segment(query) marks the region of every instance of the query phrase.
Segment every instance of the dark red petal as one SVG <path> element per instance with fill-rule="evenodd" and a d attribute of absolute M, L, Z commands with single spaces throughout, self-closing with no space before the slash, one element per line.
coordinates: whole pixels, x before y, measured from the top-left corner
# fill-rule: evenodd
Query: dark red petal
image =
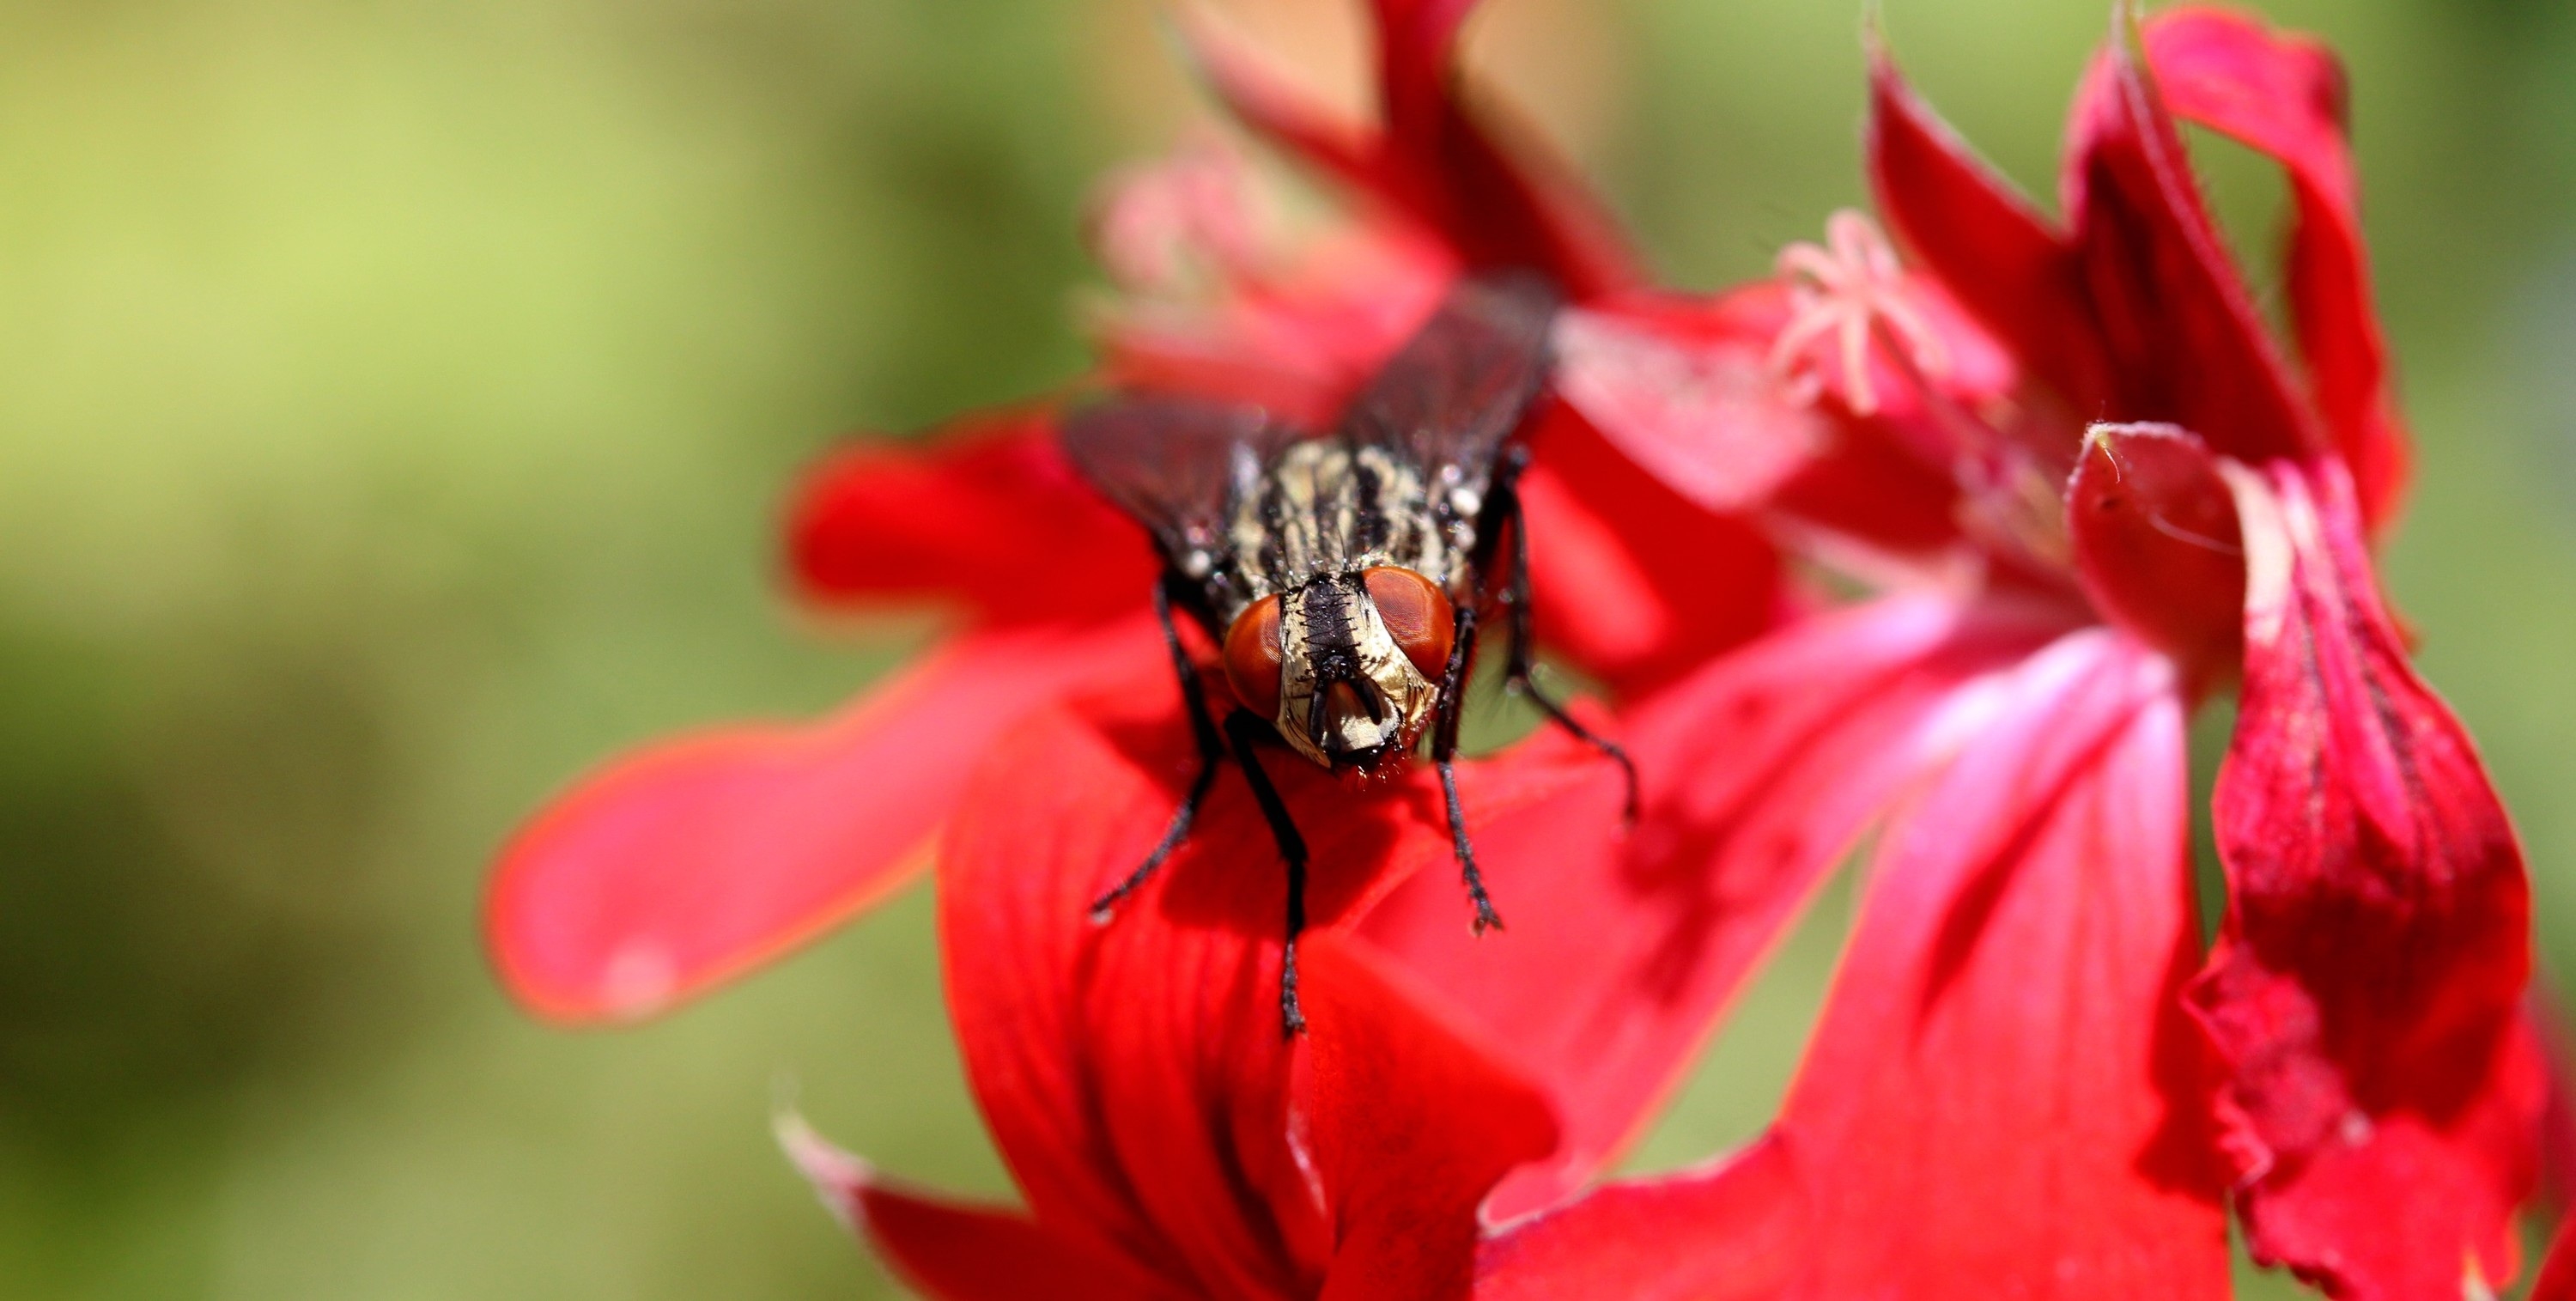
<path fill-rule="evenodd" d="M 1074 1301 L 1188 1301 L 1188 1295 L 1112 1252 L 1057 1236 L 1018 1213 L 1002 1209 L 962 1205 L 910 1192 L 885 1180 L 863 1161 L 826 1143 L 801 1122 L 791 1118 L 781 1123 L 781 1142 L 831 1210 L 867 1242 L 912 1289 L 935 1301 L 1022 1301 L 1035 1295 Z"/>
<path fill-rule="evenodd" d="M 2067 241 L 1917 97 L 1883 49 L 1874 48 L 1867 160 L 1878 207 L 1908 249 L 1977 320 L 1995 333 L 2026 366 L 2080 412 L 2098 411 L 2111 383 L 2077 262 Z"/>
<path fill-rule="evenodd" d="M 2160 91 L 2176 116 L 2226 134 L 2281 162 L 2289 175 L 2298 210 L 2287 263 L 2289 300 L 2315 403 L 2353 474 L 2366 517 L 2376 525 L 2391 516 L 2407 475 L 2409 444 L 2390 391 L 2387 350 L 2371 300 L 2370 277 L 2360 222 L 2358 183 L 2348 141 L 2347 92 L 2343 68 L 2330 50 L 2313 40 L 2274 32 L 2250 16 L 2217 9 L 2183 8 L 2161 13 L 2144 27 L 2144 50 Z"/>
<path fill-rule="evenodd" d="M 1477 1301 L 1582 1301 L 1593 1297 L 1623 1301 L 1774 1301 L 1787 1295 L 1815 1247 L 1806 1239 L 1807 1196 L 1781 1144 L 1765 1138 L 1711 1170 L 1659 1179 L 1632 1180 L 1605 1186 L 1559 1213 L 1517 1225 L 1488 1240 L 1478 1257 Z M 1700 1250 L 1701 1243 L 1724 1244 L 1720 1250 Z"/>
<path fill-rule="evenodd" d="M 1468 1293 L 1479 1226 L 1477 1206 L 1507 1170 L 1552 1151 L 1558 1131 L 1547 1099 L 1502 1065 L 1496 1051 L 1426 1010 L 1422 998 L 1353 945 L 1322 934 L 1302 957 L 1312 1028 L 1309 1124 L 1314 1162 L 1333 1224 L 1334 1255 L 1322 1296 L 1333 1301 L 1462 1301 Z"/>
<path fill-rule="evenodd" d="M 2332 442 L 2293 381 L 2241 272 L 2207 212 L 2177 125 L 2127 42 L 2125 17 L 2111 45 L 2094 63 L 2078 96 L 2068 141 L 2065 206 L 2074 231 L 2073 245 L 2113 371 L 2108 418 L 2172 422 L 2193 430 L 2223 454 L 2252 459 L 2327 451 Z"/>
<path fill-rule="evenodd" d="M 1184 849 L 1104 927 L 1086 919 L 1090 901 L 1134 867 L 1164 830 L 1196 763 L 1168 674 L 1141 676 L 1110 698 L 1037 713 L 994 750 L 962 799 L 978 815 L 953 821 L 941 857 L 941 924 L 950 1001 L 970 1079 L 997 1142 L 1043 1226 L 1088 1240 L 1120 1243 L 1165 1274 L 1216 1295 L 1307 1295 L 1319 1283 L 1333 1241 L 1316 1190 L 1288 1140 L 1288 1045 L 1281 1032 L 1277 985 L 1285 879 L 1266 827 L 1231 765 L 1220 777 Z M 1449 856 L 1438 786 L 1426 772 L 1355 789 L 1281 748 L 1264 756 L 1312 850 L 1311 916 L 1318 931 L 1340 925 L 1416 867 Z M 1471 826 L 1507 825 L 1511 811 L 1611 777 L 1602 762 L 1553 743 L 1461 769 Z"/>
<path fill-rule="evenodd" d="M 1744 518 L 1705 511 L 1621 454 L 1567 406 L 1550 403 L 1532 437 L 1537 462 L 1520 483 L 1529 534 L 1538 637 L 1551 650 L 1622 694 L 1647 691 L 1774 627 L 1784 611 L 1784 582 L 1779 555 L 1765 534 Z"/>
<path fill-rule="evenodd" d="M 1568 1135 L 1555 1160 L 1512 1176 L 1490 1208 L 1504 1218 L 1547 1206 L 1602 1171 L 1650 1119 L 1750 974 L 1861 831 L 1926 760 L 1916 744 L 1926 721 L 1961 681 L 2018 657 L 2047 637 L 2044 630 L 1921 598 L 1896 600 L 1795 626 L 1715 663 L 1626 712 L 1622 734 L 1646 782 L 1640 823 L 1623 841 L 1615 825 L 1617 791 L 1596 792 L 1597 809 L 1566 802 L 1549 826 L 1530 815 L 1479 842 L 1481 865 L 1510 926 L 1507 943 L 1473 939 L 1458 925 L 1455 882 L 1435 871 L 1410 880 L 1365 920 L 1361 933 L 1479 1019 L 1555 1100 Z"/>
<path fill-rule="evenodd" d="M 2232 495 L 2205 445 L 2189 432 L 2167 425 L 2101 425 L 2093 427 L 2067 497 L 2068 525 L 2080 579 L 2097 610 L 2182 663 L 2189 683 L 2199 686 L 2233 672 L 2239 657 L 2245 585 L 2244 553 Z"/>
<path fill-rule="evenodd" d="M 626 1018 L 654 1013 L 796 946 L 909 881 L 979 754 L 1015 718 L 1072 682 L 1162 656 L 1150 620 L 1137 618 L 1088 630 L 1049 628 L 967 634 L 934 653 L 835 718 L 807 727 L 740 727 L 668 741 L 595 772 L 532 819 L 501 853 L 486 908 L 488 946 L 505 985 L 530 1011 L 565 1022 Z"/>
<path fill-rule="evenodd" d="M 999 623 L 1102 617 L 1142 607 L 1156 571 L 1144 533 L 1081 482 L 1055 446 L 1051 416 L 1029 414 L 988 418 L 919 444 L 861 441 L 811 471 L 792 506 L 788 530 L 789 567 L 802 595 L 816 602 L 960 602 L 981 621 Z"/>
<path fill-rule="evenodd" d="M 2230 468 L 2249 558 L 2244 684 L 2235 737 L 2217 784 L 2213 821 L 2232 890 L 2227 922 L 2192 998 L 2229 1071 L 2218 1104 L 2253 1251 L 2351 1298 L 2453 1295 L 2468 1270 L 2500 1285 L 2515 1270 L 2511 1214 L 2531 1189 L 2545 1080 L 2518 1015 L 2530 965 L 2528 885 L 2516 837 L 2462 726 L 2414 672 L 2376 588 L 2347 478 L 2334 465 Z"/>
<path fill-rule="evenodd" d="M 1786 1295 L 1822 1297 L 2225 1297 L 2229 1278 L 2220 1185 L 2196 1111 L 2202 1053 L 2177 999 L 2195 948 L 2182 713 L 2165 660 L 2110 629 L 2074 633 L 2019 668 L 1960 692 L 1943 723 L 1959 757 L 1884 834 L 1860 920 L 1808 1057 L 1770 1139 L 1786 1172 L 1762 1155 L 1708 1172 L 1597 1195 L 1506 1237 L 1492 1257 L 1500 1266 L 1518 1236 L 1607 1214 L 1621 1226 L 1600 1236 L 1632 1255 L 1662 1219 L 1672 1278 L 1721 1277 L 1740 1260 L 1793 1256 L 1802 1268 Z M 1736 1214 L 1705 1226 L 1695 1218 L 1744 1179 L 1794 1184 L 1804 1228 Z M 1644 1287 L 1621 1295 L 1678 1295 Z"/>

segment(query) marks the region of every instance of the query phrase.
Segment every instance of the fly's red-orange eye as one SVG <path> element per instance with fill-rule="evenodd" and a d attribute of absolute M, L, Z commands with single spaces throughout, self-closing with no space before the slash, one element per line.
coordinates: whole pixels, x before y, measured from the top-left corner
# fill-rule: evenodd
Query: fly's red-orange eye
<path fill-rule="evenodd" d="M 1421 573 L 1398 567 L 1377 567 L 1364 571 L 1364 584 L 1391 638 L 1425 677 L 1436 683 L 1444 676 L 1454 641 L 1454 611 L 1448 595 Z"/>
<path fill-rule="evenodd" d="M 1240 704 L 1264 718 L 1277 717 L 1282 685 L 1281 598 L 1273 594 L 1249 606 L 1235 619 L 1225 638 L 1222 658 L 1227 679 Z"/>

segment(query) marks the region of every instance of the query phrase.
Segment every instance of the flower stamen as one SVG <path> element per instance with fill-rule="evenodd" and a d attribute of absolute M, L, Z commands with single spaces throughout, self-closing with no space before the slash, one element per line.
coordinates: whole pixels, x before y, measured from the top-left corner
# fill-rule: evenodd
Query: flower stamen
<path fill-rule="evenodd" d="M 1949 350 L 1913 299 L 1911 286 L 1891 244 L 1869 216 L 1846 208 L 1828 220 L 1826 244 L 1793 243 L 1779 253 L 1775 270 L 1788 284 L 1793 316 L 1776 338 L 1768 362 L 1795 402 L 1811 405 L 1830 387 L 1825 362 L 1815 355 L 1815 345 L 1830 338 L 1845 401 L 1856 415 L 1875 415 L 1881 406 L 1869 365 L 1872 340 L 1882 340 L 1919 381 L 1944 378 L 1952 368 Z"/>

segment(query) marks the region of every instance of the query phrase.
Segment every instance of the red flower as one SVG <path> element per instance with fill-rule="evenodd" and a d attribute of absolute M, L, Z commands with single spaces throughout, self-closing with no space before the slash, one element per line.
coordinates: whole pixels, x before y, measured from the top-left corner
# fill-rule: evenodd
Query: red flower
<path fill-rule="evenodd" d="M 1782 280 L 1717 302 L 1597 314 L 1563 384 L 1611 435 L 1700 496 L 1760 497 L 1823 558 L 1924 589 L 1775 634 L 1638 706 L 1631 732 L 1722 736 L 1647 814 L 1641 836 L 1713 842 L 1705 948 L 1758 953 L 1864 825 L 1880 826 L 1857 933 L 1785 1110 L 1763 1141 L 1707 1171 L 1607 1188 L 1489 1243 L 1479 1296 L 2225 1296 L 2228 1197 L 2255 1253 L 2345 1298 L 2453 1296 L 2516 1272 L 2512 1214 L 2530 1188 L 2542 1078 L 2517 1008 L 2529 969 L 2527 880 L 2511 828 L 2461 726 L 2413 672 L 2366 547 L 2403 487 L 2405 456 L 2367 286 L 2337 64 L 2322 48 L 2221 11 L 2181 8 L 2113 39 L 2078 97 L 2061 227 L 2000 185 L 1877 58 L 1869 158 L 1881 208 L 1918 258 L 1909 274 L 1859 218 L 1837 219 L 1833 246 L 1785 256 Z M 2303 370 L 2269 334 L 2194 185 L 2176 117 L 2230 134 L 2283 163 L 2298 201 L 2287 288 Z M 2212 814 L 2230 902 L 2214 951 L 2202 954 L 2193 906 L 2183 717 L 2229 678 L 2243 685 Z M 1801 440 L 1752 472 L 1707 463 L 1710 418 L 1728 403 Z M 1769 779 L 1768 831 L 1689 799 Z M 1633 378 L 1663 372 L 1707 379 L 1689 403 L 1637 391 Z"/>

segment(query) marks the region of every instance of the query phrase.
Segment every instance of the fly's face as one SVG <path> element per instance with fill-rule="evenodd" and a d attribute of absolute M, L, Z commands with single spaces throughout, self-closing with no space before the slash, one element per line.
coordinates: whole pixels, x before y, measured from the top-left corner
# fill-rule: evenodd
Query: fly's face
<path fill-rule="evenodd" d="M 1377 566 L 1355 573 L 1327 575 L 1250 605 L 1236 618 L 1225 640 L 1224 663 L 1229 682 L 1246 707 L 1269 717 L 1289 746 L 1321 766 L 1370 772 L 1410 751 L 1436 714 L 1454 639 L 1454 612 L 1448 595 L 1423 574 L 1398 566 Z"/>

